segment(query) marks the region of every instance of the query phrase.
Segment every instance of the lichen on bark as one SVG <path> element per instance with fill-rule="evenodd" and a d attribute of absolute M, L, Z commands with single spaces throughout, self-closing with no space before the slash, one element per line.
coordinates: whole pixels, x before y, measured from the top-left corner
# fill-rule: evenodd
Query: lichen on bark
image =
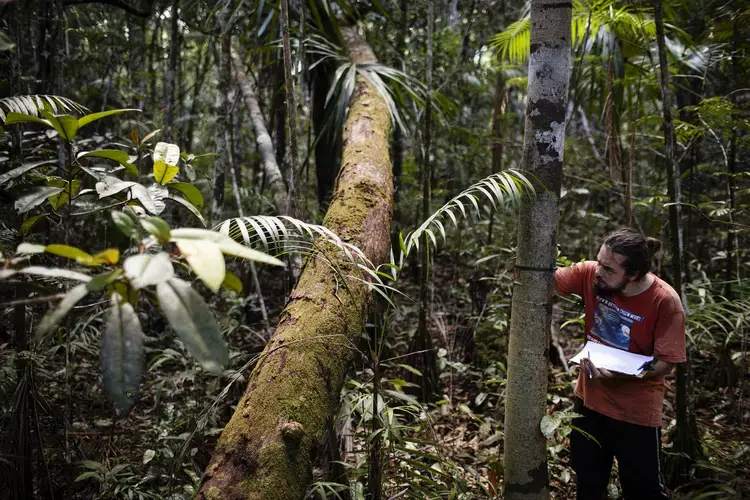
<path fill-rule="evenodd" d="M 252 372 L 247 388 L 230 421 L 225 427 L 209 466 L 206 470 L 197 497 L 207 499 L 252 499 L 295 500 L 302 498 L 312 479 L 312 465 L 329 416 L 337 403 L 348 366 L 354 355 L 352 346 L 362 328 L 371 294 L 356 266 L 332 246 L 327 246 L 326 263 L 321 257 L 309 259 L 282 315 L 277 329 Z M 335 190 L 324 224 L 347 242 L 358 246 L 370 261 L 376 265 L 385 259 L 388 247 L 393 204 L 393 188 L 388 143 L 391 123 L 387 105 L 378 92 L 363 77 L 357 77 L 343 136 L 342 163 Z M 363 38 L 352 28 L 344 27 L 342 31 L 354 64 L 376 60 Z"/>

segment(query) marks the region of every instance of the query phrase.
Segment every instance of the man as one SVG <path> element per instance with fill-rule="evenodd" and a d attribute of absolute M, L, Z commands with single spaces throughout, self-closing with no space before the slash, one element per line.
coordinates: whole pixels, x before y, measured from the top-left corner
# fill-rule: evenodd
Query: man
<path fill-rule="evenodd" d="M 575 391 L 577 412 L 583 415 L 572 422 L 591 437 L 575 430 L 571 435 L 571 451 L 573 467 L 576 472 L 578 500 L 604 499 L 614 458 L 617 459 L 621 484 L 625 498 L 643 500 L 668 498 L 660 473 L 660 430 L 664 392 L 664 376 L 670 373 L 675 363 L 685 362 L 685 315 L 679 296 L 669 285 L 649 271 L 652 255 L 662 246 L 658 240 L 645 238 L 633 229 L 621 229 L 607 236 L 598 254 L 596 262 L 590 261 L 559 269 L 555 272 L 555 289 L 560 296 L 575 293 L 583 297 L 585 305 L 585 342 L 595 342 L 642 355 L 655 356 L 652 369 L 637 377 L 611 372 L 585 360 L 581 366 Z"/>

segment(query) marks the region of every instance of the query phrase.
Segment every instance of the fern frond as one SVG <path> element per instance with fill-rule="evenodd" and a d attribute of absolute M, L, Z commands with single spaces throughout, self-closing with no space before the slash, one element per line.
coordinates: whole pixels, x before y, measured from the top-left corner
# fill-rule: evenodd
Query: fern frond
<path fill-rule="evenodd" d="M 50 111 L 55 114 L 59 114 L 65 112 L 84 114 L 91 112 L 87 108 L 67 98 L 53 95 L 25 95 L 23 96 L 13 96 L 5 98 L 0 98 L 0 120 L 5 121 L 6 116 L 6 112 L 14 112 L 26 114 L 37 117 L 41 116 L 40 112 L 45 109 Z"/>

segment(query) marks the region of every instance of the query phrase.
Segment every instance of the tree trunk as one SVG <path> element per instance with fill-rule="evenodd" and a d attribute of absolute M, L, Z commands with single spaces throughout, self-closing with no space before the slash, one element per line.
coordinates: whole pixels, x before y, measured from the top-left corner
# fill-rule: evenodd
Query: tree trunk
<path fill-rule="evenodd" d="M 299 208 L 296 194 L 298 190 L 296 186 L 299 167 L 296 127 L 296 102 L 294 90 L 294 83 L 292 75 L 292 56 L 289 37 L 289 23 L 288 0 L 280 0 L 281 7 L 282 43 L 284 66 L 285 93 L 287 109 L 287 121 L 289 141 L 289 170 L 287 180 L 288 185 L 287 208 L 285 212 L 295 216 L 299 216 Z"/>
<path fill-rule="evenodd" d="M 528 105 L 526 113 L 524 147 L 522 166 L 535 180 L 536 197 L 523 199 L 519 219 L 515 282 L 513 292 L 508 360 L 508 378 L 505 421 L 504 494 L 507 499 L 548 499 L 549 495 L 546 455 L 546 440 L 540 429 L 540 422 L 546 411 L 549 336 L 551 321 L 559 197 L 561 188 L 567 100 L 570 74 L 571 32 L 571 4 L 563 0 L 531 0 L 531 48 L 529 60 Z"/>
<path fill-rule="evenodd" d="M 394 132 L 393 157 L 393 170 L 395 190 L 395 199 L 398 200 L 405 150 L 405 141 L 404 132 L 400 127 L 396 127 Z M 406 38 L 408 31 L 408 4 L 407 0 L 400 0 L 400 8 L 401 12 L 399 32 L 396 44 L 396 49 L 398 62 L 393 66 L 405 71 L 404 59 L 406 51 Z"/>
<path fill-rule="evenodd" d="M 331 128 L 325 129 L 326 118 L 325 101 L 330 88 L 333 70 L 328 64 L 324 63 L 315 67 L 312 72 L 313 86 L 313 122 L 317 145 L 315 149 L 315 158 L 318 204 L 321 211 L 326 209 L 334 189 L 334 183 L 341 159 L 341 144 L 340 135 L 334 134 Z"/>
<path fill-rule="evenodd" d="M 661 0 L 654 0 L 654 16 L 659 57 L 660 83 L 663 100 L 663 129 L 665 145 L 665 164 L 668 180 L 670 241 L 672 258 L 674 287 L 679 294 L 686 312 L 687 308 L 684 256 L 680 179 L 680 167 L 675 154 L 676 143 L 674 125 L 671 112 L 672 98 L 669 86 L 669 71 L 666 51 Z M 691 362 L 690 342 L 686 341 L 686 362 L 677 365 L 677 382 L 676 395 L 677 425 L 671 437 L 674 444 L 673 452 L 667 457 L 666 476 L 669 486 L 676 487 L 690 480 L 690 468 L 701 452 L 694 411 L 695 407 Z"/>
<path fill-rule="evenodd" d="M 420 295 L 418 317 L 418 327 L 409 351 L 417 353 L 415 361 L 417 367 L 422 373 L 422 379 L 419 384 L 421 391 L 421 401 L 426 402 L 432 401 L 435 392 L 438 388 L 439 378 L 437 363 L 437 357 L 430 334 L 428 326 L 429 298 L 429 278 L 431 243 L 425 231 L 420 252 Z M 427 58 L 426 65 L 426 92 L 424 120 L 423 148 L 421 176 L 422 188 L 422 220 L 426 220 L 431 215 L 431 189 L 432 173 L 430 157 L 431 144 L 432 110 L 431 94 L 432 88 L 433 41 L 434 25 L 434 2 L 428 2 Z"/>
<path fill-rule="evenodd" d="M 233 51 L 232 56 L 234 64 L 235 79 L 241 91 L 254 128 L 258 150 L 265 173 L 266 184 L 270 189 L 272 193 L 277 214 L 286 214 L 287 202 L 286 187 L 274 151 L 272 140 L 267 130 L 261 110 L 251 85 L 243 69 L 244 64 L 238 54 Z"/>
<path fill-rule="evenodd" d="M 166 142 L 173 142 L 174 109 L 175 101 L 175 87 L 178 59 L 180 53 L 179 26 L 178 19 L 179 0 L 173 0 L 170 12 L 170 48 L 168 66 L 166 74 L 165 89 L 165 106 L 166 110 L 164 138 Z"/>
<path fill-rule="evenodd" d="M 192 151 L 192 146 L 194 135 L 196 116 L 199 108 L 198 103 L 202 88 L 211 63 L 211 56 L 210 43 L 204 41 L 202 50 L 199 49 L 195 80 L 190 107 L 185 144 L 188 152 Z"/>
<path fill-rule="evenodd" d="M 214 166 L 212 179 L 213 193 L 211 216 L 212 225 L 218 223 L 222 217 L 226 171 L 229 164 L 229 145 L 227 141 L 227 129 L 231 122 L 229 115 L 230 110 L 229 93 L 231 78 L 231 35 L 227 34 L 222 35 L 219 71 L 219 85 L 216 130 L 216 148 L 217 156 Z"/>
<path fill-rule="evenodd" d="M 350 345 L 359 338 L 371 293 L 366 285 L 350 276 L 359 274 L 349 260 L 337 252 L 328 255 L 341 273 L 332 273 L 330 265 L 315 257 L 308 261 L 282 315 L 276 332 L 264 350 L 235 413 L 222 434 L 197 496 L 202 499 L 243 498 L 256 499 L 297 500 L 303 497 L 312 479 L 313 460 L 333 409 L 337 405 L 349 363 L 355 354 Z M 334 196 L 324 221 L 325 225 L 348 242 L 358 246 L 375 265 L 384 261 L 388 250 L 393 198 L 392 176 L 388 147 L 390 120 L 387 106 L 376 89 L 358 76 L 345 128 L 342 171 L 338 178 Z M 376 60 L 366 41 L 351 28 L 343 27 L 342 31 L 352 60 L 356 63 Z"/>

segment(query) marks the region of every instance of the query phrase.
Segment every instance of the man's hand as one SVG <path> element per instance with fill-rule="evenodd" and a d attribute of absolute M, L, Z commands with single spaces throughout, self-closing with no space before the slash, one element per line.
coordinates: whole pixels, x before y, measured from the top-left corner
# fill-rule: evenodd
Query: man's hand
<path fill-rule="evenodd" d="M 658 378 L 667 375 L 672 371 L 674 364 L 658 360 L 654 364 L 653 369 L 645 372 L 639 377 L 617 373 L 601 368 L 597 368 L 589 358 L 582 358 L 580 367 L 588 372 L 586 376 L 592 379 L 647 379 Z"/>
<path fill-rule="evenodd" d="M 618 374 L 603 368 L 597 368 L 589 358 L 583 358 L 581 364 L 581 368 L 587 371 L 587 377 L 594 379 L 614 379 L 618 377 Z"/>

